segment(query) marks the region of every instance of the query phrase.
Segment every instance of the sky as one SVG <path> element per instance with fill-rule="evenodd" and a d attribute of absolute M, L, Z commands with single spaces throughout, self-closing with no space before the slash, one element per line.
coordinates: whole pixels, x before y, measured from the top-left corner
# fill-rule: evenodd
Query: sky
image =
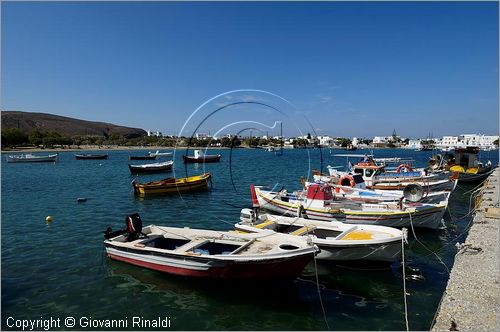
<path fill-rule="evenodd" d="M 100 121 L 174 134 L 193 132 L 231 132 L 251 128 L 247 123 L 262 123 L 271 128 L 255 126 L 259 130 L 278 134 L 271 124 L 282 120 L 285 137 L 312 131 L 319 135 L 350 137 L 388 136 L 394 133 L 409 138 L 477 133 L 499 135 L 499 71 L 498 2 L 303 2 L 184 2 L 105 2 L 60 3 L 56 2 L 15 2 L 1 1 L 1 110 L 43 112 L 94 121 Z M 246 123 L 241 127 L 231 125 L 238 121 Z M 230 90 L 250 90 L 223 94 Z"/>

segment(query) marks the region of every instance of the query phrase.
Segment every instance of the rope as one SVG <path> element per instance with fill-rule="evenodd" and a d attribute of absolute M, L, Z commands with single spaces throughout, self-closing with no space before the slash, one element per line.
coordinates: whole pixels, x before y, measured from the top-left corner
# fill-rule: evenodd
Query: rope
<path fill-rule="evenodd" d="M 465 226 L 464 230 L 460 233 L 456 235 L 452 240 L 451 238 L 448 242 L 434 251 L 436 252 L 440 252 L 445 248 L 451 245 L 455 245 L 455 243 L 454 242 L 464 235 L 469 231 L 471 227 L 473 222 L 473 218 L 471 218 Z M 450 218 L 453 220 L 451 221 L 465 218 L 476 213 L 477 212 L 477 208 L 476 207 L 472 208 L 472 203 L 473 197 L 472 195 L 469 199 L 469 212 L 466 214 L 457 218 L 452 213 L 449 207 L 450 206 L 447 206 L 447 210 L 450 215 Z M 434 254 L 434 252 L 432 252 L 424 256 L 420 256 L 419 259 L 423 259 L 430 256 Z"/>
<path fill-rule="evenodd" d="M 413 214 L 409 213 L 410 220 L 410 224 L 412 231 L 414 237 L 417 242 L 428 251 L 436 256 L 437 258 L 446 269 L 449 275 L 450 271 L 449 269 L 438 254 L 430 249 L 423 243 L 418 239 L 414 230 L 414 228 L 412 220 L 412 215 Z"/>
<path fill-rule="evenodd" d="M 406 331 L 409 331 L 408 312 L 407 297 L 406 282 L 405 265 L 404 246 L 404 237 L 402 237 L 402 266 L 403 282 L 404 308 L 404 312 L 406 327 Z"/>
<path fill-rule="evenodd" d="M 317 289 L 320 303 L 323 315 L 323 316 L 327 330 L 331 330 L 330 329 L 326 315 L 326 313 L 322 299 L 320 286 L 319 282 L 319 278 L 317 269 L 316 254 L 313 254 L 314 260 L 314 264 L 316 281 Z"/>

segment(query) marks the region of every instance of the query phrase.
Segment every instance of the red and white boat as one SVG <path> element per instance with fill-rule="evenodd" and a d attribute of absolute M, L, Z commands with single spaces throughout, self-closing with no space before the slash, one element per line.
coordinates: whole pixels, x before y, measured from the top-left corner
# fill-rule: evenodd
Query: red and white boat
<path fill-rule="evenodd" d="M 172 227 L 163 227 L 152 225 L 142 228 L 142 222 L 138 214 L 127 216 L 127 229 L 118 232 L 106 231 L 104 244 L 109 258 L 131 264 L 171 274 L 184 276 L 223 279 L 295 279 L 319 250 L 311 241 L 305 238 L 281 234 L 244 234 L 233 231 L 219 231 Z"/>

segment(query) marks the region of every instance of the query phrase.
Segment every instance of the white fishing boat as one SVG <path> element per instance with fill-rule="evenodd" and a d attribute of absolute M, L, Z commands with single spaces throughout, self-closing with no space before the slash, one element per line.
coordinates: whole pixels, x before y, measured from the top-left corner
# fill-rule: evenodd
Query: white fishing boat
<path fill-rule="evenodd" d="M 165 227 L 152 225 L 142 228 L 142 222 L 138 214 L 133 214 L 126 218 L 127 229 L 115 232 L 108 228 L 105 233 L 104 245 L 109 258 L 138 266 L 176 275 L 221 279 L 238 279 L 251 280 L 274 279 L 293 279 L 299 275 L 305 266 L 319 250 L 316 246 L 305 238 L 280 234 L 244 234 L 233 231 L 218 231 L 173 227 Z"/>
<path fill-rule="evenodd" d="M 351 172 L 342 172 L 329 165 L 327 167 L 329 174 L 332 178 L 337 178 L 340 183 L 347 176 L 361 175 L 365 184 L 365 188 L 377 190 L 403 190 L 407 185 L 414 184 L 418 184 L 430 191 L 452 190 L 455 185 L 456 173 L 450 172 L 433 173 L 422 169 L 418 170 L 414 170 L 407 164 L 399 164 L 397 171 L 390 172 L 386 172 L 384 166 L 379 165 L 372 161 L 370 162 L 360 162 L 351 166 Z"/>
<path fill-rule="evenodd" d="M 129 164 L 128 166 L 130 171 L 132 174 L 139 173 L 152 173 L 170 171 L 172 168 L 174 162 L 170 160 L 165 162 L 134 165 Z"/>
<path fill-rule="evenodd" d="M 404 190 L 393 190 L 367 189 L 363 180 L 359 174 L 351 175 L 347 174 L 338 179 L 335 177 L 313 174 L 314 182 L 303 181 L 303 185 L 305 189 L 312 184 L 328 184 L 332 189 L 335 200 L 347 200 L 358 201 L 367 203 L 390 202 L 398 202 L 405 197 L 405 191 L 410 192 L 417 190 L 422 191 L 422 196 L 419 201 L 423 203 L 438 203 L 446 198 L 450 191 L 454 190 L 457 180 L 454 180 L 454 186 L 449 190 L 435 191 L 429 190 L 416 183 L 406 185 Z"/>
<path fill-rule="evenodd" d="M 202 150 L 196 149 L 198 150 L 194 150 L 194 156 L 182 155 L 184 163 L 204 163 L 219 162 L 221 158 L 221 154 L 213 155 L 208 155 L 204 154 Z"/>
<path fill-rule="evenodd" d="M 374 261 L 390 261 L 398 260 L 401 254 L 403 238 L 406 241 L 406 231 L 390 227 L 371 225 L 355 225 L 332 221 L 322 221 L 265 214 L 260 214 L 257 218 L 254 211 L 250 209 L 242 209 L 239 223 L 235 224 L 235 228 L 239 231 L 254 233 L 264 233 L 275 232 L 292 235 L 309 237 L 321 251 L 317 256 L 317 259 L 341 261 L 367 260 Z"/>
<path fill-rule="evenodd" d="M 158 150 L 155 152 L 148 152 L 148 155 L 151 156 L 158 156 L 156 157 L 164 156 L 168 156 L 173 155 L 173 152 L 161 152 Z"/>
<path fill-rule="evenodd" d="M 285 189 L 278 191 L 269 191 L 257 186 L 251 186 L 252 199 L 254 207 L 262 208 L 283 215 L 295 217 L 297 216 L 309 219 L 332 221 L 338 221 L 356 224 L 369 224 L 396 227 L 411 227 L 440 228 L 442 224 L 442 219 L 448 204 L 449 192 L 443 194 L 445 198 L 437 204 L 413 202 L 402 200 L 398 202 L 367 203 L 349 200 L 335 200 L 331 187 L 325 184 L 316 184 L 308 186 L 307 191 L 300 190 L 289 194 Z"/>
<path fill-rule="evenodd" d="M 12 163 L 33 162 L 56 162 L 58 159 L 58 154 L 56 153 L 57 154 L 43 155 L 24 154 L 14 155 L 8 155 L 6 158 L 7 162 Z"/>

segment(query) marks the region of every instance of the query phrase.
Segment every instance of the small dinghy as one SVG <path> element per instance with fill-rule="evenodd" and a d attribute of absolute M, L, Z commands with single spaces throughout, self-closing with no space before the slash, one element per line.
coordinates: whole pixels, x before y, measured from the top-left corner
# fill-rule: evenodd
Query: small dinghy
<path fill-rule="evenodd" d="M 288 280 L 296 278 L 319 249 L 305 238 L 285 235 L 276 233 L 272 234 L 244 234 L 233 231 L 218 231 L 172 227 L 163 227 L 152 225 L 142 228 L 142 220 L 137 213 L 126 217 L 126 229 L 114 233 L 109 227 L 106 231 L 104 243 L 107 255 L 111 259 L 171 274 L 192 277 L 202 277 L 214 279 L 237 279 L 256 280 L 269 279 Z"/>
<path fill-rule="evenodd" d="M 129 156 L 129 160 L 155 160 L 159 157 L 156 155 L 152 155 L 146 154 L 148 155 L 136 156 Z"/>
<path fill-rule="evenodd" d="M 75 154 L 75 158 L 78 160 L 99 160 L 106 159 L 108 158 L 108 154 Z"/>
<path fill-rule="evenodd" d="M 321 221 L 272 215 L 268 214 L 262 214 L 256 217 L 255 212 L 250 209 L 242 209 L 239 223 L 235 224 L 235 228 L 240 231 L 252 233 L 268 233 L 272 231 L 285 234 L 310 237 L 314 244 L 322 251 L 317 255 L 317 259 L 349 261 L 359 260 L 380 261 L 392 262 L 400 258 L 402 247 L 402 239 L 406 239 L 406 231 L 390 227 L 371 225 L 355 225 L 332 221 Z"/>
<path fill-rule="evenodd" d="M 138 183 L 136 179 L 133 180 L 132 184 L 135 194 L 143 196 L 151 194 L 174 194 L 186 192 L 192 192 L 200 190 L 204 190 L 208 188 L 208 182 L 211 181 L 211 173 L 203 173 L 205 174 L 182 178 L 166 178 L 161 180 L 144 183 Z"/>
<path fill-rule="evenodd" d="M 194 150 L 194 156 L 190 156 L 184 155 L 183 156 L 184 163 L 204 163 L 215 162 L 219 162 L 221 158 L 221 154 L 213 155 L 207 155 L 203 154 L 201 150 Z"/>
<path fill-rule="evenodd" d="M 155 152 L 148 152 L 148 155 L 151 156 L 159 156 L 157 157 L 164 156 L 169 156 L 173 154 L 173 152 L 161 152 L 158 150 Z"/>
<path fill-rule="evenodd" d="M 174 162 L 172 161 L 165 161 L 167 162 L 153 163 L 149 164 L 133 165 L 128 165 L 129 169 L 132 174 L 139 173 L 150 173 L 163 172 L 170 171 Z"/>
<path fill-rule="evenodd" d="M 31 162 L 56 162 L 58 159 L 58 153 L 55 154 L 47 155 L 19 154 L 21 155 L 8 155 L 6 158 L 8 163 L 12 163 Z"/>

